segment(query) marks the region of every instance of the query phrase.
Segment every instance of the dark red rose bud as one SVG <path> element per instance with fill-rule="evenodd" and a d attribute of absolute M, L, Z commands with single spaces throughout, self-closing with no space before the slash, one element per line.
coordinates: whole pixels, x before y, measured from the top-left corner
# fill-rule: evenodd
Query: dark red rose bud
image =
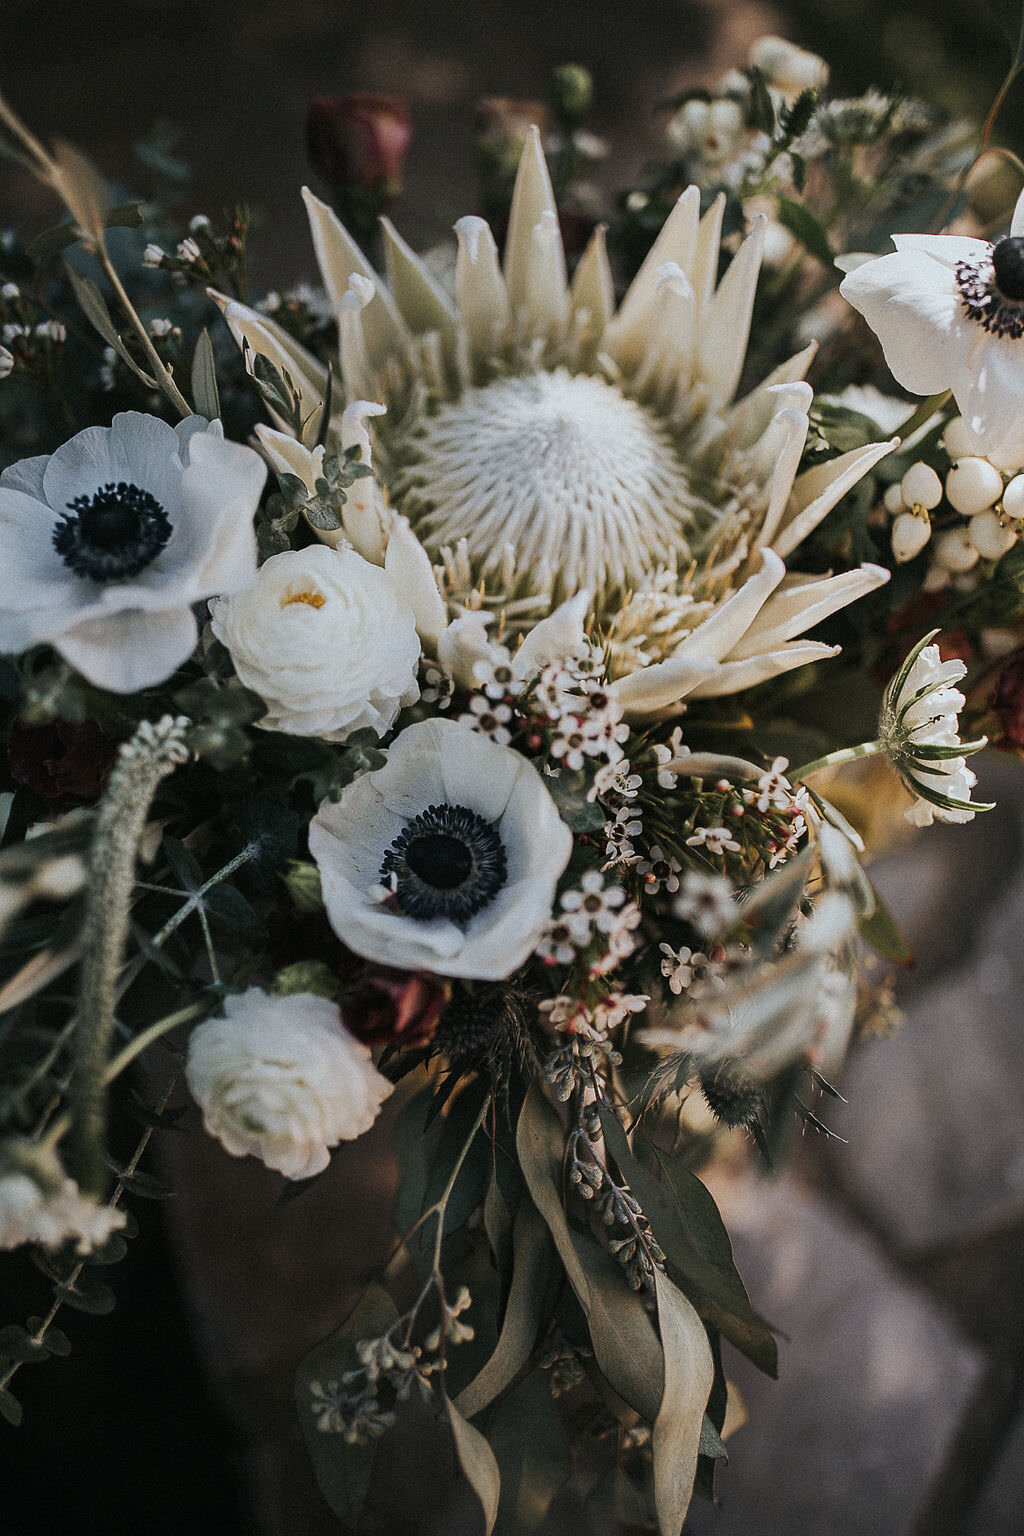
<path fill-rule="evenodd" d="M 118 743 L 106 736 L 94 721 L 75 723 L 59 720 L 40 726 L 30 726 L 15 718 L 8 735 L 8 755 L 11 773 L 14 779 L 60 810 L 94 802 L 98 799 L 117 755 Z"/>
<path fill-rule="evenodd" d="M 336 194 L 347 192 L 372 193 L 384 205 L 400 194 L 405 159 L 412 135 L 412 124 L 403 100 L 363 92 L 351 95 L 314 97 L 309 106 L 306 131 L 309 158 L 314 168 L 331 184 Z"/>
<path fill-rule="evenodd" d="M 342 1020 L 353 1035 L 373 1046 L 388 1044 L 406 1047 L 424 1045 L 432 1039 L 450 996 L 450 986 L 440 978 L 430 975 L 418 975 L 382 967 L 370 967 L 353 989 L 341 997 Z"/>
<path fill-rule="evenodd" d="M 1005 657 L 1000 668 L 991 701 L 991 707 L 1001 718 L 1005 739 L 1017 747 L 1024 747 L 1024 645 Z"/>

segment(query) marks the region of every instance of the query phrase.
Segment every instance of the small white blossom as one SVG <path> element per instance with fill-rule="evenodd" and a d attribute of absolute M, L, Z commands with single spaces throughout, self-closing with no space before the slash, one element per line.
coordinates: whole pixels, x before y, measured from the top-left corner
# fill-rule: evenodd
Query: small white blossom
<path fill-rule="evenodd" d="M 731 836 L 729 830 L 723 826 L 712 826 L 697 829 L 694 834 L 685 840 L 687 846 L 701 847 L 714 856 L 722 856 L 727 852 L 740 852 L 741 844 Z"/>
<path fill-rule="evenodd" d="M 630 805 L 619 808 L 614 819 L 605 823 L 604 832 L 606 840 L 606 858 L 612 863 L 633 864 L 639 859 L 635 849 L 634 840 L 643 834 L 643 821 Z"/>
<path fill-rule="evenodd" d="M 731 884 L 726 877 L 718 874 L 708 875 L 690 871 L 683 878 L 678 896 L 673 904 L 673 913 L 682 920 L 690 923 L 707 937 L 715 937 L 725 932 L 734 925 L 738 915 Z"/>
<path fill-rule="evenodd" d="M 569 914 L 568 921 L 579 945 L 584 946 L 590 941 L 593 929 L 607 934 L 616 926 L 616 910 L 623 905 L 626 899 L 625 893 L 617 886 L 605 887 L 602 873 L 595 871 L 589 871 L 582 876 L 579 888 L 566 891 L 560 897 L 562 911 Z"/>
<path fill-rule="evenodd" d="M 637 873 L 643 877 L 646 895 L 656 895 L 664 889 L 671 895 L 679 890 L 679 877 L 682 867 L 676 859 L 666 854 L 660 844 L 653 844 L 649 850 L 647 857 L 637 864 Z"/>
<path fill-rule="evenodd" d="M 73 1238 L 77 1252 L 84 1255 L 103 1245 L 125 1222 L 125 1212 L 83 1195 L 75 1181 L 66 1175 L 55 1150 L 20 1140 L 12 1140 L 0 1146 L 0 1249 L 10 1249 L 31 1242 L 53 1250 Z"/>
<path fill-rule="evenodd" d="M 500 745 L 505 745 L 512 739 L 507 723 L 511 718 L 511 708 L 503 703 L 496 703 L 480 693 L 471 697 L 468 711 L 457 716 L 458 722 L 483 735 Z"/>
<path fill-rule="evenodd" d="M 188 237 L 177 245 L 177 254 L 180 260 L 189 264 L 195 264 L 202 260 L 201 250 L 195 239 Z"/>
<path fill-rule="evenodd" d="M 160 245 L 150 242 L 145 247 L 142 260 L 142 265 L 148 268 L 155 269 L 160 267 L 165 258 L 166 254 Z"/>
<path fill-rule="evenodd" d="M 661 973 L 668 981 L 671 993 L 678 995 L 689 986 L 693 977 L 695 960 L 694 952 L 688 947 L 683 946 L 677 950 L 667 943 L 662 941 L 658 946 L 662 956 L 660 965 Z"/>

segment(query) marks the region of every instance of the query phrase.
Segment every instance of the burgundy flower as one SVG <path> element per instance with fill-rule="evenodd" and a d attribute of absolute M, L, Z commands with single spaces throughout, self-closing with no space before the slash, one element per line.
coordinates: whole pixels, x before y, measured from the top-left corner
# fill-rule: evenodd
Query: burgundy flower
<path fill-rule="evenodd" d="M 450 988 L 441 978 L 371 966 L 341 1001 L 343 1021 L 351 1033 L 364 1042 L 373 1046 L 391 1044 L 406 1047 L 426 1044 L 432 1039 L 449 998 Z"/>
<path fill-rule="evenodd" d="M 1024 747 L 1024 645 L 1010 653 L 1002 662 L 991 701 L 991 708 L 1001 717 L 1005 739 L 1017 747 Z"/>
<path fill-rule="evenodd" d="M 306 129 L 308 154 L 313 167 L 338 191 L 345 189 L 372 192 L 386 200 L 396 198 L 401 190 L 404 162 L 412 134 L 412 124 L 406 107 L 402 99 L 365 93 L 347 95 L 314 97 L 309 106 Z"/>
<path fill-rule="evenodd" d="M 105 735 L 93 720 L 76 723 L 60 720 L 42 726 L 31 726 L 15 718 L 8 735 L 8 756 L 12 777 L 61 811 L 97 800 L 116 757 L 118 744 Z"/>

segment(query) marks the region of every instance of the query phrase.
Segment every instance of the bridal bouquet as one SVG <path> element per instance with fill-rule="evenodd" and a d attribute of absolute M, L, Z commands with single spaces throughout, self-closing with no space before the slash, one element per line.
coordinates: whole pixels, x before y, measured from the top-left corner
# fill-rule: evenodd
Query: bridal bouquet
<path fill-rule="evenodd" d="M 16 1426 L 18 1370 L 71 1349 L 65 1314 L 113 1305 L 102 1269 L 124 1257 L 140 1199 L 165 1192 L 141 1161 L 150 1137 L 185 1114 L 179 1079 L 227 1153 L 259 1158 L 298 1192 L 383 1113 L 390 1115 L 399 1173 L 391 1263 L 296 1373 L 297 1412 L 322 1492 L 343 1524 L 357 1526 L 375 1465 L 420 1397 L 449 1436 L 490 1530 L 532 1530 L 573 1471 L 629 1519 L 678 1536 L 693 1492 L 711 1493 L 730 1411 L 729 1349 L 775 1373 L 775 1335 L 746 1292 L 700 1166 L 724 1131 L 746 1135 L 770 1163 L 802 1129 L 820 1130 L 850 1036 L 892 1008 L 864 947 L 901 960 L 904 944 L 864 872 L 864 795 L 918 827 L 975 816 L 969 757 L 989 736 L 1024 743 L 1024 209 L 967 128 L 891 94 L 833 99 L 822 59 L 764 37 L 743 70 L 665 107 L 666 157 L 599 217 L 585 70 L 559 70 L 554 116 L 506 101 L 486 104 L 478 144 L 488 213 L 456 224 L 457 249 L 417 255 L 380 212 L 397 190 L 410 124 L 400 103 L 365 97 L 314 102 L 309 143 L 333 200 L 303 192 L 322 287 L 247 294 L 247 216 L 175 226 L 168 199 L 116 206 L 104 178 L 77 148 L 44 145 L 0 102 L 8 148 L 69 210 L 57 229 L 0 239 L 1 637 L 6 785 L 0 799 L 0 1247 L 28 1246 L 54 1291 L 36 1316 L 0 1330 L 0 1414 Z M 130 1160 L 111 1157 L 107 1111 L 113 1094 L 144 1126 Z M 126 1069 L 146 1053 L 145 1092 Z"/>

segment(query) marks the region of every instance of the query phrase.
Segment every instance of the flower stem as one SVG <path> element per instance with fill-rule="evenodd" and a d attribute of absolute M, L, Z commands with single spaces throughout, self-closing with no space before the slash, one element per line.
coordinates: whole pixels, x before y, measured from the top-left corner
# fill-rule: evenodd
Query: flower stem
<path fill-rule="evenodd" d="M 881 754 L 886 751 L 886 742 L 881 738 L 873 741 L 834 751 L 810 762 L 791 773 L 791 779 L 801 781 L 823 769 L 837 766 L 860 759 Z"/>
<path fill-rule="evenodd" d="M 167 716 L 155 724 L 145 721 L 124 748 L 99 807 L 92 847 L 84 929 L 84 947 L 75 1038 L 75 1061 L 70 1094 L 72 1113 L 70 1147 L 72 1166 L 81 1188 L 88 1194 L 101 1195 L 106 1180 L 105 1159 L 107 1057 L 115 1025 L 115 1010 L 133 892 L 136 857 L 152 798 L 161 780 L 188 758 L 184 740 L 185 718 Z"/>
<path fill-rule="evenodd" d="M 119 301 L 137 336 L 156 379 L 164 393 L 182 417 L 186 418 L 193 414 L 192 409 L 175 382 L 169 370 L 160 358 L 145 326 L 134 307 L 123 285 L 104 244 L 97 243 L 96 254 Z"/>

